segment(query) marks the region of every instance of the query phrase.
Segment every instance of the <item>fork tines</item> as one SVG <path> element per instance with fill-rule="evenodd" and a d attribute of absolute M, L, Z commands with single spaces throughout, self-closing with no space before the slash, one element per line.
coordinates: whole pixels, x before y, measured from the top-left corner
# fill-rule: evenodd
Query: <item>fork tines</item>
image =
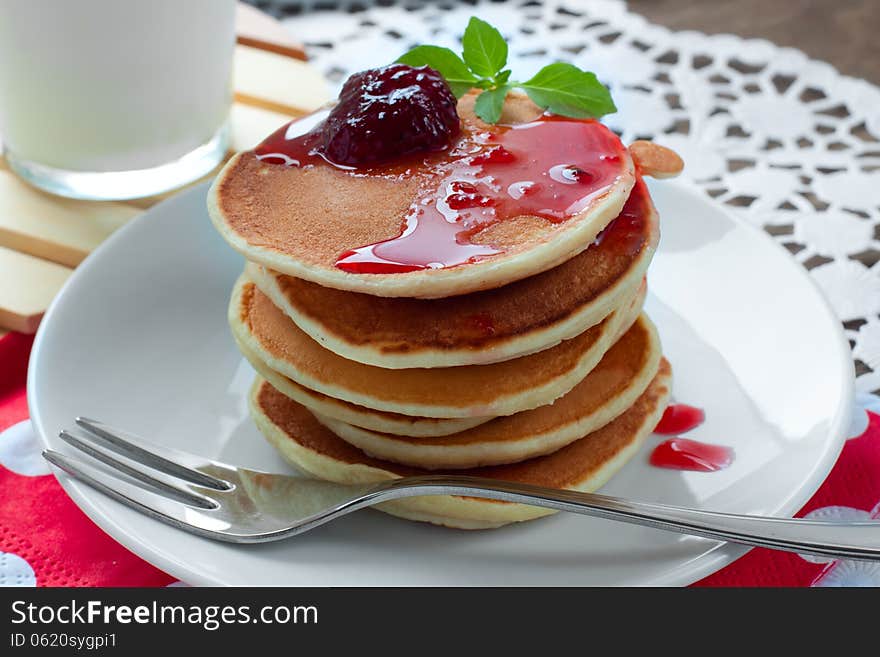
<path fill-rule="evenodd" d="M 201 529 L 206 533 L 218 531 L 217 518 L 208 515 L 221 507 L 218 497 L 234 489 L 235 470 L 229 466 L 184 452 L 150 443 L 137 436 L 111 427 L 99 421 L 79 417 L 74 421 L 82 431 L 76 435 L 67 429 L 60 432 L 60 438 L 86 456 L 70 455 L 46 449 L 43 456 L 66 473 L 123 503 L 177 526 L 185 525 Z"/>

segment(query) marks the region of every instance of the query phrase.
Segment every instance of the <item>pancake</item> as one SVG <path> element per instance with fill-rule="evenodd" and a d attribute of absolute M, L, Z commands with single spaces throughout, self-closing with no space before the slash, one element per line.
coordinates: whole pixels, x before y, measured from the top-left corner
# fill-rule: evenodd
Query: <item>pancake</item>
<path fill-rule="evenodd" d="M 628 152 L 611 133 L 602 130 L 601 143 L 611 144 L 603 161 L 612 181 L 579 204 L 580 210 L 562 221 L 552 221 L 532 214 L 513 217 L 468 234 L 469 242 L 498 252 L 452 266 L 396 273 L 354 273 L 335 266 L 341 255 L 349 250 L 397 238 L 406 224 L 408 210 L 419 197 L 426 178 L 419 175 L 364 175 L 325 164 L 313 166 L 285 166 L 261 161 L 254 151 L 245 151 L 231 158 L 215 179 L 208 196 L 208 209 L 215 227 L 230 245 L 250 260 L 280 273 L 311 281 L 321 286 L 381 296 L 431 298 L 464 294 L 493 288 L 543 272 L 569 260 L 589 246 L 604 227 L 619 214 L 635 182 L 634 164 Z M 543 114 L 524 94 L 509 93 L 500 124 L 515 125 L 533 121 Z M 458 109 L 462 122 L 462 136 L 491 129 L 474 115 L 474 92 L 460 99 Z"/>
<path fill-rule="evenodd" d="M 488 421 L 491 417 L 457 418 L 436 418 L 408 416 L 371 409 L 331 397 L 302 386 L 267 366 L 255 353 L 243 344 L 239 344 L 240 351 L 260 376 L 285 395 L 323 417 L 376 432 L 415 437 L 431 437 L 447 435 L 463 431 Z"/>
<path fill-rule="evenodd" d="M 600 428 L 628 409 L 645 390 L 658 371 L 661 357 L 661 346 L 655 329 L 644 313 L 604 356 L 598 365 L 573 389 L 552 404 L 506 417 L 502 417 L 452 435 L 433 438 L 409 438 L 366 430 L 316 413 L 317 419 L 337 435 L 373 457 L 426 469 L 453 468 L 468 468 L 517 462 L 552 452 Z"/>
<path fill-rule="evenodd" d="M 627 411 L 600 429 L 551 454 L 514 464 L 472 469 L 457 473 L 525 483 L 553 488 L 589 492 L 600 488 L 635 454 L 660 419 L 671 391 L 671 368 L 664 358 L 656 376 L 647 389 Z M 437 473 L 375 459 L 339 438 L 316 420 L 306 408 L 297 404 L 258 378 L 255 382 L 249 399 L 252 416 L 257 427 L 286 460 L 319 479 L 347 484 L 378 482 L 401 477 Z M 549 515 L 554 511 L 525 505 L 454 496 L 423 496 L 384 503 L 376 508 L 399 517 L 466 529 L 488 528 Z"/>
<path fill-rule="evenodd" d="M 347 360 L 322 347 L 303 332 L 250 281 L 243 275 L 233 290 L 228 317 L 234 338 L 271 368 L 301 385 L 329 396 L 373 409 L 415 416 L 457 418 L 507 415 L 550 403 L 567 392 L 584 378 L 616 340 L 637 318 L 644 300 L 644 289 L 626 306 L 578 336 L 540 353 L 498 363 L 445 368 L 390 370 Z"/>
<path fill-rule="evenodd" d="M 497 362 L 540 351 L 573 337 L 601 321 L 626 298 L 631 297 L 641 281 L 654 254 L 659 236 L 658 219 L 643 182 L 638 182 L 621 215 L 604 230 L 600 241 L 570 260 L 543 273 L 495 289 L 441 299 L 386 298 L 326 288 L 306 280 L 272 272 L 259 265 L 249 264 L 246 275 L 305 332 L 326 348 L 347 359 L 386 368 L 444 367 Z"/>

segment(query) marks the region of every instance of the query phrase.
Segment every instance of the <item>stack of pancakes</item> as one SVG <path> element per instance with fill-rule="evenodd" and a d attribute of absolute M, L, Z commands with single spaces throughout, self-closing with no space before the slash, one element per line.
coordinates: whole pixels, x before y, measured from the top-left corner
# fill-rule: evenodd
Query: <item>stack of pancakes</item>
<path fill-rule="evenodd" d="M 303 168 L 264 163 L 251 151 L 235 155 L 217 179 L 208 198 L 212 220 L 225 239 L 249 260 L 232 293 L 228 318 L 237 344 L 258 373 L 250 395 L 251 414 L 258 428 L 285 459 L 318 478 L 341 483 L 368 483 L 410 475 L 453 472 L 591 492 L 604 484 L 636 451 L 658 422 L 671 390 L 671 368 L 662 356 L 656 329 L 641 309 L 646 295 L 645 275 L 659 239 L 658 218 L 639 174 L 672 174 L 659 149 L 644 146 L 624 151 L 616 183 L 576 216 L 559 224 L 528 216 L 490 227 L 482 238 L 498 250 L 498 255 L 452 267 L 386 274 L 350 273 L 335 266 L 339 254 L 350 248 L 396 237 L 416 191 L 406 180 L 357 175 L 329 166 Z M 493 527 L 546 515 L 549 511 L 518 504 L 451 496 L 433 496 L 394 501 L 379 508 L 396 516 L 462 528 Z M 541 112 L 524 97 L 510 95 L 501 122 L 515 124 L 531 120 Z M 463 123 L 479 124 L 470 95 L 458 104 Z"/>

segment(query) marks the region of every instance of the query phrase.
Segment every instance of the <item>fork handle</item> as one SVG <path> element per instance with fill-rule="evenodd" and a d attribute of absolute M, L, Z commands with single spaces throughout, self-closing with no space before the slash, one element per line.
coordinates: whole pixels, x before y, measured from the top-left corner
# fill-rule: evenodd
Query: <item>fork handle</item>
<path fill-rule="evenodd" d="M 880 521 L 835 522 L 730 514 L 661 504 L 632 501 L 606 495 L 548 488 L 513 482 L 472 477 L 438 475 L 404 478 L 390 482 L 384 487 L 389 499 L 425 495 L 452 495 L 476 497 L 524 504 L 625 522 L 697 536 L 748 545 L 826 557 L 863 560 L 880 560 Z"/>

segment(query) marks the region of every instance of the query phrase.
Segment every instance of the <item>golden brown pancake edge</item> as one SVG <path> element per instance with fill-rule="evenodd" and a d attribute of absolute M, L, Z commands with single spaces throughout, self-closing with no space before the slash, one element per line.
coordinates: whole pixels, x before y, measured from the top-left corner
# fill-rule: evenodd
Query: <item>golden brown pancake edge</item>
<path fill-rule="evenodd" d="M 627 306 L 578 336 L 540 353 L 498 363 L 447 368 L 391 370 L 349 361 L 322 347 L 303 332 L 246 278 L 241 277 L 235 287 L 229 306 L 229 322 L 236 338 L 257 354 L 268 366 L 300 384 L 335 398 L 378 410 L 428 417 L 481 417 L 507 415 L 548 403 L 564 394 L 584 378 L 616 340 L 636 319 L 644 300 L 644 287 Z"/>
<path fill-rule="evenodd" d="M 469 468 L 517 462 L 552 452 L 600 428 L 628 409 L 645 390 L 658 372 L 661 359 L 661 345 L 655 328 L 643 314 L 603 357 L 597 366 L 573 389 L 550 405 L 495 419 L 451 435 L 414 438 L 367 430 L 315 413 L 316 418 L 339 437 L 371 456 L 383 460 L 431 470 Z"/>
<path fill-rule="evenodd" d="M 654 380 L 631 408 L 601 429 L 551 454 L 510 465 L 492 466 L 458 473 L 588 492 L 600 488 L 634 455 L 658 422 L 669 399 L 672 373 L 668 362 L 664 359 Z M 249 397 L 253 419 L 268 441 L 292 464 L 321 479 L 349 484 L 378 482 L 404 476 L 428 474 L 428 471 L 393 464 L 372 458 L 340 439 L 324 427 L 306 410 L 257 377 Z M 379 510 L 410 519 L 469 529 L 496 527 L 509 523 L 537 518 L 554 512 L 524 505 L 450 496 L 412 498 L 382 505 Z"/>

